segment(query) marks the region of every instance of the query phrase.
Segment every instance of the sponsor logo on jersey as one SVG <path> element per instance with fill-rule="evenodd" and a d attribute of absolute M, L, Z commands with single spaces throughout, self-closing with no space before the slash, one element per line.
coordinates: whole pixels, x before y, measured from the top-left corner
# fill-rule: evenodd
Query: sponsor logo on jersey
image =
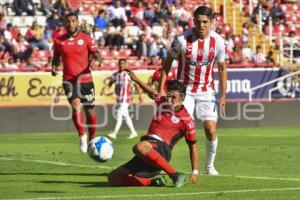
<path fill-rule="evenodd" d="M 171 121 L 175 124 L 179 123 L 180 119 L 178 117 L 174 116 L 172 116 L 171 119 Z"/>
<path fill-rule="evenodd" d="M 81 39 L 80 38 L 77 42 L 78 45 L 83 45 L 84 41 Z"/>
<path fill-rule="evenodd" d="M 207 61 L 199 62 L 189 59 L 187 59 L 187 63 L 190 65 L 197 67 L 206 67 L 211 64 L 211 61 Z"/>

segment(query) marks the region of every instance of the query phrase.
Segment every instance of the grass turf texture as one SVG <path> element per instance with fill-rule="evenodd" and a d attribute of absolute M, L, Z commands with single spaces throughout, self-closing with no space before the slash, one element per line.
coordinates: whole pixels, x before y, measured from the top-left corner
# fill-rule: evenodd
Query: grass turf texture
<path fill-rule="evenodd" d="M 293 200 L 300 199 L 300 127 L 294 127 L 289 128 L 254 128 L 232 129 L 219 129 L 219 145 L 216 163 L 216 167 L 222 176 L 215 177 L 200 175 L 198 184 L 187 183 L 183 188 L 173 188 L 170 180 L 164 188 L 151 187 L 111 187 L 107 182 L 106 174 L 113 168 L 121 165 L 133 156 L 131 149 L 138 139 L 126 140 L 127 133 L 120 133 L 118 140 L 113 140 L 115 151 L 113 159 L 105 163 L 98 163 L 79 151 L 78 137 L 73 133 L 7 134 L 0 134 L 0 199 L 24 199 L 28 198 L 47 199 L 150 199 L 156 198 L 177 200 L 178 199 L 224 199 L 233 200 L 241 199 L 245 200 L 250 199 L 282 199 Z M 173 152 L 172 163 L 178 170 L 187 173 L 191 173 L 188 149 L 183 139 L 176 146 Z M 198 141 L 200 156 L 200 172 L 203 172 L 203 164 L 205 155 L 204 146 L 204 136 L 199 129 Z"/>

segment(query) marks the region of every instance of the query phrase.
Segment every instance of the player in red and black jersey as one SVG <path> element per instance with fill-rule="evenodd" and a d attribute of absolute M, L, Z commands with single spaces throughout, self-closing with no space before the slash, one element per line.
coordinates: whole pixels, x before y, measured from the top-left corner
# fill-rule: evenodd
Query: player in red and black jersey
<path fill-rule="evenodd" d="M 108 176 L 109 184 L 116 186 L 141 186 L 156 185 L 160 186 L 164 185 L 164 179 L 161 177 L 155 177 L 162 170 L 166 172 L 169 175 L 173 182 L 175 187 L 179 187 L 185 184 L 186 179 L 186 175 L 178 172 L 169 162 L 171 158 L 171 152 L 176 143 L 182 138 L 184 137 L 188 145 L 190 152 L 190 157 L 192 168 L 192 173 L 191 178 L 192 182 L 196 181 L 198 173 L 198 149 L 196 143 L 196 131 L 194 122 L 183 105 L 182 104 L 185 97 L 185 88 L 183 84 L 176 80 L 170 81 L 167 82 L 167 96 L 162 96 L 154 89 L 139 79 L 132 71 L 128 70 L 128 72 L 132 80 L 134 81 L 146 92 L 154 99 L 157 105 L 157 113 L 153 118 L 146 136 L 141 137 L 140 142 L 133 147 L 133 151 L 135 155 L 131 160 L 111 172 Z"/>
<path fill-rule="evenodd" d="M 60 60 L 62 60 L 63 66 L 63 86 L 65 93 L 72 108 L 72 118 L 77 131 L 80 137 L 80 148 L 81 152 L 86 153 L 87 151 L 87 137 L 84 132 L 83 123 L 83 115 L 81 111 L 81 102 L 83 105 L 89 133 L 89 140 L 95 137 L 96 127 L 96 114 L 94 106 L 95 103 L 94 86 L 90 69 L 90 66 L 99 65 L 100 57 L 97 47 L 95 43 L 90 36 L 80 31 L 78 17 L 75 13 L 68 13 L 65 18 L 65 24 L 67 33 L 54 40 L 54 49 L 51 75 L 56 76 L 58 72 L 57 69 L 60 64 Z M 93 55 L 94 60 L 90 60 L 90 55 Z"/>

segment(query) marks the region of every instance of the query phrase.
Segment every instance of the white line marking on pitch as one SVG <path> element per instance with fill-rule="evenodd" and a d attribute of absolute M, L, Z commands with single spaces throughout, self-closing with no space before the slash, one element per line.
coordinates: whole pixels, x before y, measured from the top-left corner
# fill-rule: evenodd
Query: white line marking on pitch
<path fill-rule="evenodd" d="M 98 196 L 92 196 L 62 197 L 41 197 L 33 198 L 13 199 L 9 199 L 12 200 L 50 200 L 71 199 L 96 199 L 117 198 L 137 198 L 142 197 L 146 198 L 159 197 L 165 197 L 182 196 L 207 195 L 222 194 L 241 193 L 262 192 L 283 191 L 293 191 L 300 190 L 300 186 L 295 188 L 275 188 L 255 189 L 239 190 L 215 191 L 201 192 L 181 193 L 177 193 L 157 194 L 152 194 L 146 195 L 148 194 L 134 195 L 116 195 L 104 196 L 106 195 Z"/>
<path fill-rule="evenodd" d="M 90 168 L 94 168 L 109 169 L 113 169 L 113 167 L 105 166 L 100 166 L 102 165 L 97 166 L 87 165 L 79 165 L 66 163 L 62 162 L 58 162 L 43 160 L 38 160 L 22 159 L 18 159 L 10 158 L 0 157 L 0 160 L 18 161 L 31 162 L 41 163 L 45 164 L 49 164 L 61 166 L 69 166 L 73 167 Z"/>
<path fill-rule="evenodd" d="M 19 161 L 29 162 L 33 162 L 45 164 L 50 164 L 60 166 L 67 166 L 85 168 L 91 168 L 110 169 L 114 169 L 114 167 L 105 166 L 97 165 L 99 166 L 87 165 L 79 165 L 66 163 L 62 162 L 58 162 L 43 160 L 39 160 L 21 159 L 10 158 L 4 157 L 0 157 L 0 160 Z M 279 178 L 273 177 L 255 177 L 249 176 L 231 175 L 219 175 L 219 177 L 229 177 L 245 179 L 249 179 L 268 180 L 273 180 L 292 181 L 300 181 L 300 179 L 292 178 L 283 178 L 277 177 Z M 202 175 L 206 175 L 204 174 L 199 174 Z"/>

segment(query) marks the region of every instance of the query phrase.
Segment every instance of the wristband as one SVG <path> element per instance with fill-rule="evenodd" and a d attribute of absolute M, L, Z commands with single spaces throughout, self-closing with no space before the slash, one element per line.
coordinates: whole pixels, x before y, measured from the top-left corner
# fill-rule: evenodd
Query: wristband
<path fill-rule="evenodd" d="M 199 175 L 199 174 L 198 170 L 193 170 L 192 173 L 194 175 Z"/>

